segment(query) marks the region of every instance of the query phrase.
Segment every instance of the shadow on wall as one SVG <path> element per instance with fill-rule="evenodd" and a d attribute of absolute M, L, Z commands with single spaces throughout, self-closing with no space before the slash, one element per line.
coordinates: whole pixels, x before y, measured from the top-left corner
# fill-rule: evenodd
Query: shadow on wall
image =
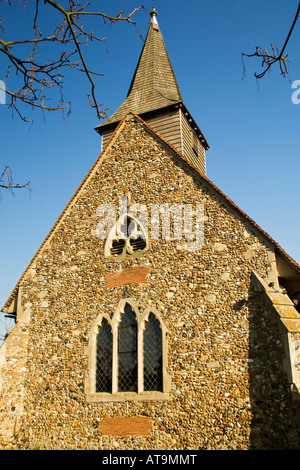
<path fill-rule="evenodd" d="M 288 376 L 284 369 L 284 360 L 285 356 L 284 339 L 285 331 L 273 307 L 269 306 L 266 300 L 264 292 L 257 292 L 254 287 L 252 278 L 248 302 L 250 331 L 249 336 L 249 353 L 248 362 L 250 386 L 250 402 L 252 414 L 252 421 L 250 439 L 252 450 L 300 450 L 300 399 L 292 398 L 297 395 L 291 392 L 291 386 L 288 382 Z M 243 306 L 243 300 L 234 306 L 238 310 Z"/>

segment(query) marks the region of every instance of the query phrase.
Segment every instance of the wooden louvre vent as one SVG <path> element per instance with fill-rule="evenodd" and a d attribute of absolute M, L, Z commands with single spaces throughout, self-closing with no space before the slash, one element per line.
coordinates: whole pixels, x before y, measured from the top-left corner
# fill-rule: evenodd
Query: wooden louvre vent
<path fill-rule="evenodd" d="M 127 215 L 119 220 L 112 229 L 108 237 L 105 249 L 105 256 L 112 258 L 126 258 L 139 256 L 148 248 L 146 236 L 144 231 L 137 220 Z"/>

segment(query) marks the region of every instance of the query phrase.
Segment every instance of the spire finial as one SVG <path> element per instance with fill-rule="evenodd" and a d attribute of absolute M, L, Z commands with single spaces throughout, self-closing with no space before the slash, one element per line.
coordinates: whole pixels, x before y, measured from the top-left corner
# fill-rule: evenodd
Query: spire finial
<path fill-rule="evenodd" d="M 152 25 L 153 24 L 155 25 L 158 26 L 158 23 L 156 18 L 157 16 L 157 11 L 155 9 L 155 0 L 153 0 L 153 8 L 151 12 L 150 13 Z"/>

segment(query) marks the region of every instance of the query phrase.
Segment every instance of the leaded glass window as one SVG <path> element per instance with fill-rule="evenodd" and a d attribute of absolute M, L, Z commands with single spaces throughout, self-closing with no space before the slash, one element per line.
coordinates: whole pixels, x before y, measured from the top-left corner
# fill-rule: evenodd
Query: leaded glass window
<path fill-rule="evenodd" d="M 162 366 L 162 332 L 159 320 L 151 312 L 145 326 L 144 335 L 144 346 L 143 350 L 144 358 L 144 391 L 163 391 Z"/>
<path fill-rule="evenodd" d="M 158 312 L 154 307 L 141 309 L 132 298 L 121 299 L 112 317 L 105 313 L 100 313 L 94 323 L 89 335 L 88 354 L 88 360 L 89 372 L 86 377 L 85 388 L 87 399 L 92 402 L 99 402 L 131 400 L 136 400 L 168 399 L 171 381 L 167 369 L 167 332 Z"/>
<path fill-rule="evenodd" d="M 118 336 L 118 391 L 123 392 L 128 391 L 137 392 L 137 364 L 138 366 L 137 357 L 137 321 L 134 312 L 129 304 L 125 305 L 124 312 L 121 317 L 121 321 L 119 325 Z"/>
<path fill-rule="evenodd" d="M 111 327 L 106 319 L 103 319 L 101 326 L 99 326 L 97 338 L 96 367 L 96 392 L 101 392 L 112 393 L 112 345 L 113 343 Z"/>

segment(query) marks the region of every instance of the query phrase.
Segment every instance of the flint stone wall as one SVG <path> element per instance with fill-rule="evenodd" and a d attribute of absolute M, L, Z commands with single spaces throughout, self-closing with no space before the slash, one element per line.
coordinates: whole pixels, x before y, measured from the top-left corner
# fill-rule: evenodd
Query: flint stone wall
<path fill-rule="evenodd" d="M 284 350 L 280 325 L 272 310 L 265 306 L 263 296 L 254 291 L 251 284 L 251 274 L 254 269 L 264 279 L 274 279 L 273 249 L 257 230 L 252 226 L 198 174 L 161 142 L 156 139 L 138 122 L 127 120 L 108 149 L 102 164 L 98 163 L 44 247 L 38 255 L 22 284 L 22 305 L 30 309 L 26 362 L 21 390 L 23 398 L 22 409 L 16 417 L 16 392 L 10 393 L 15 384 L 13 370 L 7 360 L 2 369 L 1 412 L 18 421 L 18 434 L 9 439 L 1 437 L 2 446 L 37 447 L 48 449 L 211 449 L 294 448 L 299 444 L 299 435 L 295 425 L 298 408 L 292 400 L 286 375 L 283 369 Z M 114 314 L 120 299 L 132 297 L 141 310 L 152 306 L 157 309 L 168 330 L 168 372 L 171 378 L 170 398 L 166 401 L 87 403 L 85 393 L 85 379 L 88 372 L 87 344 L 89 332 L 99 313 Z M 107 203 L 119 207 L 119 196 L 130 194 L 130 203 L 150 204 L 204 204 L 204 245 L 199 251 L 186 251 L 181 240 L 150 240 L 149 250 L 138 260 L 112 261 L 103 257 L 105 241 L 97 238 L 96 229 L 99 219 L 95 211 L 100 204 Z M 126 434 L 106 433 L 108 419 L 133 418 L 147 418 L 147 432 L 130 434 L 130 423 Z M 147 268 L 147 281 L 114 286 L 107 285 L 106 276 L 134 267 Z M 11 335 L 17 342 L 21 334 L 17 324 Z"/>

